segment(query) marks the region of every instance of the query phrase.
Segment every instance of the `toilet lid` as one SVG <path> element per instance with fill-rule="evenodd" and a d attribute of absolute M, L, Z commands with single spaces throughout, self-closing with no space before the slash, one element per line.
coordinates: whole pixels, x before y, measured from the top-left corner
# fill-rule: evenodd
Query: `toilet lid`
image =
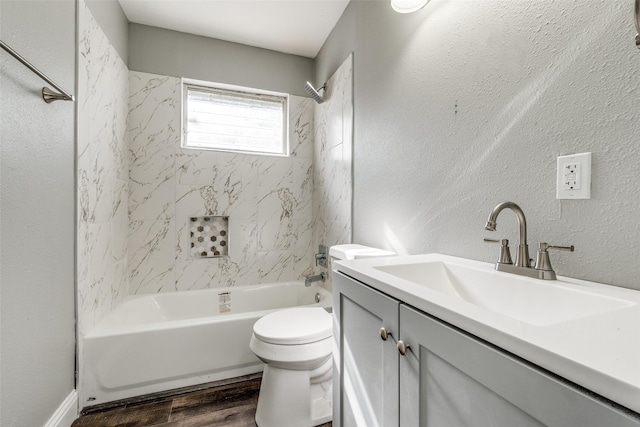
<path fill-rule="evenodd" d="M 330 314 L 322 308 L 316 307 L 300 307 L 276 311 L 269 314 L 258 320 L 254 325 L 253 331 L 255 336 L 262 341 L 273 344 L 293 345 L 310 343 L 322 340 L 328 338 L 332 335 L 332 318 Z"/>

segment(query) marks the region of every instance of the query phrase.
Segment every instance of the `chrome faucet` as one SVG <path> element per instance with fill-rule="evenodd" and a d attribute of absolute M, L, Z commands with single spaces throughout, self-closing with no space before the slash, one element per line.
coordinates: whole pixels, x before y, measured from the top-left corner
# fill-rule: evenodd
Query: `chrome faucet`
<path fill-rule="evenodd" d="M 509 208 L 516 214 L 520 231 L 518 249 L 515 266 L 512 263 L 507 239 L 498 240 L 485 238 L 485 242 L 496 242 L 501 243 L 501 248 L 500 257 L 496 265 L 496 270 L 546 280 L 556 280 L 556 272 L 552 269 L 548 253 L 548 249 L 556 249 L 574 252 L 574 246 L 554 246 L 544 242 L 540 243 L 535 267 L 531 267 L 531 263 L 528 250 L 526 220 L 522 209 L 516 204 L 512 202 L 504 202 L 497 205 L 490 213 L 485 229 L 491 231 L 495 231 L 497 218 L 500 212 L 505 208 Z"/>
<path fill-rule="evenodd" d="M 327 275 L 325 272 L 323 272 L 319 274 L 314 276 L 312 275 L 306 277 L 305 280 L 305 285 L 306 287 L 310 287 L 312 283 L 318 281 L 325 282 Z"/>
<path fill-rule="evenodd" d="M 530 268 L 530 263 L 527 240 L 527 228 L 525 215 L 521 208 L 516 204 L 512 202 L 504 202 L 497 205 L 490 213 L 485 229 L 491 231 L 495 231 L 497 218 L 500 212 L 505 208 L 509 208 L 516 214 L 519 227 L 519 242 L 515 265 L 518 267 Z"/>

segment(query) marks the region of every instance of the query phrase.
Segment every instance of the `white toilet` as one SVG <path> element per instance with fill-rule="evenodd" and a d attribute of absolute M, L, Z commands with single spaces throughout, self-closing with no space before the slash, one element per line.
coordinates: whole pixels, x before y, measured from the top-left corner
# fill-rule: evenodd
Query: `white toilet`
<path fill-rule="evenodd" d="M 332 315 L 322 308 L 316 307 L 297 307 L 282 310 L 266 315 L 254 324 L 250 347 L 254 354 L 265 363 L 255 419 L 257 427 L 311 427 L 332 421 Z M 363 257 L 384 256 L 394 255 L 394 253 L 356 245 L 339 245 L 330 248 L 330 256 L 334 259 L 351 259 Z"/>
<path fill-rule="evenodd" d="M 278 311 L 263 317 L 256 322 L 253 328 L 254 332 L 250 342 L 250 347 L 254 354 L 265 363 L 255 419 L 258 427 L 312 427 L 332 420 L 331 400 L 332 396 L 332 317 L 325 309 L 317 307 L 300 307 Z"/>

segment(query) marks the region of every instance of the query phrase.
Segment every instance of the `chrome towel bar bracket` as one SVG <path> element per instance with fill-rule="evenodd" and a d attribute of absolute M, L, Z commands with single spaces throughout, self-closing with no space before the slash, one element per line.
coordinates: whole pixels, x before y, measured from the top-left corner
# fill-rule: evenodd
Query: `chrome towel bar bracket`
<path fill-rule="evenodd" d="M 634 21 L 637 34 L 636 34 L 635 38 L 635 42 L 637 47 L 640 48 L 640 0 L 635 0 L 634 11 Z"/>
<path fill-rule="evenodd" d="M 28 68 L 46 82 L 55 88 L 58 92 L 53 91 L 47 87 L 43 87 L 42 92 L 42 97 L 46 103 L 50 103 L 56 100 L 61 100 L 74 101 L 75 99 L 73 95 L 71 95 L 65 91 L 48 77 L 23 57 L 1 40 L 0 41 L 0 47 L 3 49 Z"/>

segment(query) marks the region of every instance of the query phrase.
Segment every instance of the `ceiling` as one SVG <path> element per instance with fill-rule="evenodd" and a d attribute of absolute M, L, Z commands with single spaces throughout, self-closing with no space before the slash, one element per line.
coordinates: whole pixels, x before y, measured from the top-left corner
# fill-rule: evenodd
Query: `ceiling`
<path fill-rule="evenodd" d="M 350 0 L 119 0 L 128 20 L 132 22 L 239 43 L 311 58 L 315 57 L 346 7 Z"/>

